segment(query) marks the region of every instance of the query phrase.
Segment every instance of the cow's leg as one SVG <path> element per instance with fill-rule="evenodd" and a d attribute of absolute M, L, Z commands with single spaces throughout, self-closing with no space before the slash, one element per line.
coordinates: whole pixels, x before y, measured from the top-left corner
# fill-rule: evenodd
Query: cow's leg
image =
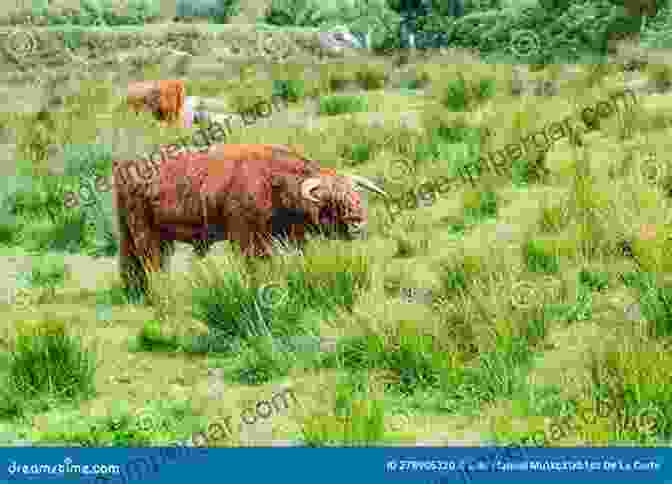
<path fill-rule="evenodd" d="M 119 267 L 122 284 L 130 297 L 134 298 L 143 294 L 147 286 L 147 279 L 140 259 L 135 249 L 126 217 L 120 213 L 119 218 L 120 247 L 119 258 Z"/>
<path fill-rule="evenodd" d="M 161 250 L 160 263 L 160 267 L 161 271 L 166 271 L 166 272 L 170 270 L 170 263 L 171 259 L 174 254 L 175 250 L 175 245 L 174 241 L 170 240 L 161 240 L 160 245 Z"/>
<path fill-rule="evenodd" d="M 236 231 L 232 234 L 232 240 L 238 243 L 243 256 L 247 258 L 262 257 L 267 256 L 272 254 L 270 244 L 265 242 L 253 228 L 250 224 L 245 224 L 238 227 Z"/>
<path fill-rule="evenodd" d="M 130 289 L 132 294 L 145 293 L 148 288 L 147 272 L 155 272 L 167 267 L 173 249 L 172 238 L 162 237 L 161 231 L 151 223 L 149 210 L 140 202 L 128 208 L 128 200 L 121 197 L 118 203 L 120 234 L 123 249 L 120 253 L 120 268 L 125 286 Z"/>

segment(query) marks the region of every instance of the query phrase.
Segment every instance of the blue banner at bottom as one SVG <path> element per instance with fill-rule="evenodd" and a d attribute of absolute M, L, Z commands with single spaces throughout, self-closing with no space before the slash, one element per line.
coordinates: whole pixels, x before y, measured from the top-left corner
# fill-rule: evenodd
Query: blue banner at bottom
<path fill-rule="evenodd" d="M 509 447 L 447 448 L 213 448 L 189 447 L 147 448 L 5 448 L 0 448 L 3 465 L 0 474 L 0 482 L 40 482 L 62 480 L 109 483 L 151 482 L 156 483 L 185 483 L 194 478 L 199 484 L 225 482 L 266 483 L 281 479 L 297 484 L 301 483 L 312 484 L 318 479 L 320 484 L 350 482 L 381 483 L 385 482 L 460 483 L 537 483 L 541 478 L 546 482 L 586 482 L 597 483 L 631 482 L 635 479 L 645 479 L 647 483 L 672 483 L 672 473 L 664 460 L 672 460 L 672 448 L 531 448 Z"/>

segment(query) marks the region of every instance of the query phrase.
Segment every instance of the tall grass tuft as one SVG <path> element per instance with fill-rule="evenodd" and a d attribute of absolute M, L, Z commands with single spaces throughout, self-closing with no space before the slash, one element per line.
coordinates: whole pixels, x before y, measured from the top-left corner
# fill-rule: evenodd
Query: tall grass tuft
<path fill-rule="evenodd" d="M 57 400 L 75 400 L 92 396 L 95 390 L 94 381 L 96 362 L 95 352 L 85 347 L 81 338 L 67 334 L 64 321 L 46 320 L 37 325 L 27 325 L 19 327 L 18 333 L 11 349 L 5 384 L 3 386 L 3 401 L 0 413 L 21 414 L 35 402 L 44 403 Z"/>
<path fill-rule="evenodd" d="M 305 419 L 302 425 L 302 434 L 304 442 L 310 447 L 333 446 L 370 446 L 382 442 L 385 434 L 384 417 L 384 410 L 381 395 L 372 389 L 364 373 L 342 376 L 337 383 L 334 409 L 332 415 L 313 415 Z"/>
<path fill-rule="evenodd" d="M 205 345 L 223 351 L 234 352 L 238 355 L 228 372 L 237 380 L 252 383 L 261 383 L 272 377 L 286 374 L 302 357 L 308 365 L 316 362 L 315 355 L 295 355 L 293 340 L 296 336 L 311 337 L 319 332 L 317 327 L 321 319 L 329 317 L 341 310 L 351 311 L 359 293 L 370 286 L 369 261 L 363 256 L 347 250 L 333 250 L 327 257 L 323 252 L 308 248 L 302 257 L 290 257 L 276 265 L 251 267 L 241 264 L 237 270 L 197 266 L 192 283 L 192 316 L 203 321 L 210 329 L 211 337 L 217 339 L 217 345 Z M 201 341 L 197 346 L 204 347 Z"/>
<path fill-rule="evenodd" d="M 365 98 L 358 96 L 335 95 L 326 97 L 320 99 L 319 114 L 331 116 L 349 113 L 364 112 L 368 110 L 368 104 Z"/>

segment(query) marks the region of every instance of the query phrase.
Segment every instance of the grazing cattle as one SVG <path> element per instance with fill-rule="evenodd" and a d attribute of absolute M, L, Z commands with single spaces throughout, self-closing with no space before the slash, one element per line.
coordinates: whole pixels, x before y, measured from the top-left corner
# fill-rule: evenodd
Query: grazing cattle
<path fill-rule="evenodd" d="M 192 244 L 203 255 L 214 242 L 225 240 L 236 242 L 246 256 L 270 256 L 273 238 L 285 238 L 301 244 L 307 232 L 322 232 L 344 239 L 352 239 L 362 234 L 368 218 L 356 186 L 388 195 L 365 177 L 338 175 L 334 170 L 321 168 L 317 162 L 306 158 L 284 145 L 244 145 L 220 144 L 203 153 L 181 153 L 156 165 L 154 175 L 144 180 L 137 173 L 131 177 L 133 161 L 115 162 L 113 168 L 120 237 L 120 268 L 122 279 L 127 287 L 146 285 L 146 272 L 166 269 L 175 241 Z"/>
<path fill-rule="evenodd" d="M 128 94 L 127 101 L 130 108 L 136 112 L 143 111 L 148 111 L 154 114 L 158 120 L 175 124 L 181 122 L 183 116 L 185 100 L 185 89 L 184 82 L 179 80 L 160 80 L 158 81 L 147 81 L 131 83 L 128 88 Z"/>

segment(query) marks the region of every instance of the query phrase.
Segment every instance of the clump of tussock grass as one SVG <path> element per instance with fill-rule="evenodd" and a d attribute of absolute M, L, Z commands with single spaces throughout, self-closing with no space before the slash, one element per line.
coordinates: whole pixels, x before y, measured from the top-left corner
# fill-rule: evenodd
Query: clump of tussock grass
<path fill-rule="evenodd" d="M 335 446 L 370 446 L 382 442 L 385 436 L 384 409 L 381 392 L 377 391 L 364 373 L 342 375 L 336 385 L 334 408 L 332 414 L 315 414 L 303 419 L 301 430 L 303 441 L 310 447 Z"/>
<path fill-rule="evenodd" d="M 54 288 L 65 281 L 67 271 L 67 267 L 62 256 L 43 256 L 35 259 L 28 277 L 29 281 L 32 285 L 37 287 Z"/>
<path fill-rule="evenodd" d="M 547 180 L 548 169 L 544 166 L 544 159 L 541 157 L 534 159 L 527 157 L 522 157 L 512 161 L 511 168 L 512 181 L 514 185 L 519 187 L 528 186 L 534 183 L 539 183 Z"/>
<path fill-rule="evenodd" d="M 668 352 L 662 347 L 664 343 L 635 336 L 623 340 L 614 348 L 606 350 L 602 354 L 593 353 L 589 364 L 590 378 L 590 393 L 584 395 L 576 404 L 584 407 L 583 418 L 576 420 L 577 436 L 581 440 L 604 443 L 623 442 L 648 445 L 659 443 L 664 439 L 669 439 L 672 429 L 670 422 L 670 367 L 672 363 Z M 605 412 L 599 407 L 608 409 L 606 418 L 601 418 Z"/>
<path fill-rule="evenodd" d="M 389 74 L 387 70 L 386 66 L 377 64 L 370 64 L 359 67 L 361 68 L 355 73 L 355 79 L 362 88 L 366 90 L 371 90 L 382 89 L 385 85 L 389 78 Z"/>
<path fill-rule="evenodd" d="M 272 96 L 276 96 L 288 101 L 286 102 L 296 103 L 300 100 L 306 97 L 306 89 L 304 81 L 295 79 L 289 79 L 285 80 L 273 80 L 273 91 Z"/>
<path fill-rule="evenodd" d="M 2 393 L 1 413 L 5 416 L 20 416 L 36 406 L 44 407 L 59 401 L 72 401 L 92 396 L 95 392 L 94 379 L 97 364 L 94 350 L 85 347 L 81 338 L 67 334 L 64 321 L 46 320 L 36 325 L 25 325 L 18 328 L 17 335 L 10 351 L 10 357 Z"/>
<path fill-rule="evenodd" d="M 610 200 L 609 193 L 601 190 L 602 184 L 591 174 L 588 162 L 584 159 L 577 162 L 570 186 L 568 198 L 560 203 L 563 223 L 568 221 L 566 228 L 563 232 L 564 242 L 556 238 L 556 249 L 561 253 L 569 252 L 571 247 L 575 252 L 574 257 L 589 259 L 612 254 L 617 237 L 613 223 L 610 219 L 614 219 L 613 214 L 616 205 Z"/>
<path fill-rule="evenodd" d="M 420 256 L 429 252 L 429 240 L 425 237 L 419 237 L 404 231 L 400 233 L 393 235 L 394 240 L 396 244 L 396 250 L 394 256 L 396 258 L 410 258 Z"/>
<path fill-rule="evenodd" d="M 480 79 L 473 84 L 465 79 L 461 73 L 457 73 L 457 79 L 449 80 L 443 87 L 439 97 L 441 104 L 451 111 L 467 111 L 473 109 L 486 100 L 494 95 L 495 89 L 495 83 L 494 79 Z"/>
<path fill-rule="evenodd" d="M 130 409 L 128 403 L 124 401 L 119 402 L 104 416 L 93 418 L 84 418 L 78 413 L 69 414 L 55 422 L 51 422 L 47 431 L 37 436 L 36 441 L 42 443 L 58 442 L 90 447 L 136 447 L 160 444 L 171 445 L 177 440 L 183 439 L 202 429 L 202 417 L 198 416 L 189 401 L 180 400 L 168 402 L 160 401 L 148 408 L 139 411 Z"/>
<path fill-rule="evenodd" d="M 637 271 L 637 272 L 623 274 L 622 279 L 626 286 L 637 290 L 638 301 L 643 315 L 647 322 L 647 332 L 649 337 L 656 338 L 664 338 L 672 334 L 672 289 L 668 283 L 661 280 L 660 275 L 652 272 Z"/>
<path fill-rule="evenodd" d="M 85 214 L 75 212 L 58 217 L 54 223 L 44 220 L 35 223 L 25 228 L 22 234 L 21 244 L 30 251 L 41 253 L 52 251 L 56 251 L 74 253 L 78 252 L 87 243 L 89 228 Z"/>
<path fill-rule="evenodd" d="M 479 350 L 478 331 L 472 328 L 473 321 L 464 321 L 459 329 L 451 325 L 464 309 L 454 309 L 449 319 L 445 314 L 436 327 L 446 328 L 443 334 L 422 333 L 418 327 L 423 325 L 410 320 L 400 321 L 399 326 L 386 336 L 373 331 L 361 336 L 346 338 L 339 342 L 337 353 L 334 357 L 337 367 L 352 370 L 364 370 L 379 369 L 388 372 L 386 390 L 409 396 L 423 395 L 423 408 L 437 407 L 450 412 L 474 411 L 484 403 L 511 396 L 520 390 L 533 353 L 546 336 L 546 322 L 541 311 L 533 317 L 528 313 L 520 330 L 504 329 L 495 330 L 495 335 L 485 349 Z"/>
<path fill-rule="evenodd" d="M 44 256 L 33 257 L 33 262 L 30 272 L 20 274 L 17 283 L 24 289 L 33 288 L 40 291 L 37 299 L 37 303 L 45 303 L 54 298 L 56 293 L 56 287 L 64 283 L 69 271 L 62 257 L 58 255 Z"/>
<path fill-rule="evenodd" d="M 465 339 L 463 343 L 465 362 L 448 373 L 449 377 L 440 381 L 440 391 L 435 402 L 439 407 L 451 411 L 471 411 L 500 398 L 510 398 L 521 391 L 525 385 L 525 376 L 530 366 L 534 354 L 541 349 L 548 330 L 548 320 L 542 308 L 537 307 L 513 313 L 500 302 L 498 306 L 508 317 L 492 318 L 485 326 L 486 330 L 475 325 L 474 316 L 468 314 L 476 312 L 485 317 L 483 307 L 476 309 L 475 297 L 484 297 L 483 293 L 467 299 L 465 307 L 446 312 L 442 320 L 452 321 L 463 320 L 461 334 Z"/>
<path fill-rule="evenodd" d="M 179 339 L 176 335 L 167 333 L 160 321 L 152 319 L 144 323 L 137 336 L 136 341 L 136 345 L 139 350 L 146 351 L 177 351 L 180 347 L 180 343 Z"/>
<path fill-rule="evenodd" d="M 653 82 L 655 87 L 661 92 L 667 91 L 672 85 L 672 67 L 666 64 L 649 64 L 646 69 L 646 73 L 649 79 Z"/>
<path fill-rule="evenodd" d="M 563 398 L 561 386 L 554 384 L 545 384 L 543 385 L 528 385 L 512 403 L 512 415 L 497 419 L 493 426 L 493 439 L 499 445 L 511 445 L 531 447 L 536 446 L 540 447 L 554 444 L 550 440 L 560 434 L 555 426 L 552 433 L 545 427 L 544 420 L 552 418 L 564 421 L 575 415 L 575 409 L 572 402 Z M 525 427 L 518 425 L 512 425 L 511 419 L 525 419 L 526 423 Z"/>
<path fill-rule="evenodd" d="M 531 272 L 537 272 L 551 274 L 558 273 L 560 268 L 559 259 L 557 255 L 553 253 L 549 253 L 548 248 L 544 246 L 541 242 L 533 240 L 527 240 L 522 246 L 522 256 L 527 269 Z"/>
<path fill-rule="evenodd" d="M 87 250 L 101 246 L 104 254 L 110 255 L 116 253 L 117 247 L 116 240 L 112 234 L 109 210 L 104 211 L 105 203 L 111 206 L 111 193 L 103 194 L 90 187 L 86 190 L 75 179 L 90 171 L 91 177 L 104 176 L 111 168 L 112 156 L 108 146 L 66 145 L 63 149 L 65 177 L 37 173 L 32 167 L 23 167 L 24 174 L 11 184 L 3 202 L 15 232 L 9 240 L 34 252 L 61 251 L 76 252 L 82 249 Z M 89 207 L 84 205 L 94 198 L 95 206 Z M 71 205 L 73 193 L 75 204 Z"/>
<path fill-rule="evenodd" d="M 493 264 L 491 257 L 461 258 L 456 268 L 462 266 L 462 275 L 455 277 L 446 277 L 439 285 L 429 317 L 421 320 L 398 316 L 395 321 L 386 323 L 385 329 L 372 326 L 359 335 L 340 339 L 335 356 L 329 359 L 329 365 L 352 370 L 382 370 L 388 373 L 387 390 L 426 400 L 421 406 L 457 412 L 469 408 L 478 408 L 481 404 L 503 396 L 509 396 L 518 391 L 533 354 L 542 347 L 547 331 L 548 319 L 544 310 L 545 297 L 535 298 L 530 306 L 522 308 L 511 305 L 513 290 L 503 294 L 499 288 L 512 286 L 504 272 L 513 270 L 501 264 Z M 448 276 L 454 272 L 447 267 L 443 272 Z"/>
<path fill-rule="evenodd" d="M 361 143 L 351 143 L 345 146 L 343 152 L 343 156 L 347 158 L 350 166 L 356 166 L 367 162 L 373 158 L 375 146 L 372 142 L 365 142 Z"/>
<path fill-rule="evenodd" d="M 463 192 L 462 199 L 466 222 L 477 222 L 484 219 L 496 217 L 498 208 L 498 201 L 496 193 L 492 190 L 483 190 L 467 189 Z"/>
<path fill-rule="evenodd" d="M 377 369 L 383 369 L 390 373 L 388 388 L 406 394 L 411 394 L 417 390 L 438 386 L 441 376 L 451 369 L 452 358 L 434 335 L 420 333 L 413 320 L 401 320 L 387 335 L 372 331 L 362 335 L 344 338 L 338 343 L 337 352 L 333 361 L 338 367 L 354 371 Z"/>
<path fill-rule="evenodd" d="M 552 203 L 549 199 L 549 197 L 545 197 L 541 203 L 540 211 L 537 224 L 539 231 L 543 234 L 558 234 L 565 228 L 566 228 L 570 220 L 569 217 L 566 204 L 560 203 Z"/>
<path fill-rule="evenodd" d="M 585 268 L 580 271 L 578 278 L 579 277 L 580 284 L 593 291 L 600 292 L 606 290 L 609 286 L 609 282 L 610 276 L 608 272 L 602 271 L 591 271 Z"/>
<path fill-rule="evenodd" d="M 364 112 L 368 110 L 368 104 L 366 98 L 361 96 L 339 95 L 325 97 L 320 99 L 319 110 L 317 114 L 331 116 L 351 113 Z"/>
<path fill-rule="evenodd" d="M 238 380 L 260 383 L 272 377 L 286 374 L 298 362 L 291 341 L 294 336 L 316 334 L 319 317 L 327 317 L 339 310 L 352 311 L 358 293 L 370 286 L 370 263 L 364 255 L 345 246 L 324 253 L 309 245 L 301 257 L 286 257 L 273 265 L 240 266 L 238 271 L 198 268 L 193 279 L 192 294 L 192 314 L 194 318 L 204 321 L 219 340 L 229 340 L 229 350 L 236 349 L 238 356 L 227 372 Z M 310 364 L 316 358 L 308 358 Z"/>

